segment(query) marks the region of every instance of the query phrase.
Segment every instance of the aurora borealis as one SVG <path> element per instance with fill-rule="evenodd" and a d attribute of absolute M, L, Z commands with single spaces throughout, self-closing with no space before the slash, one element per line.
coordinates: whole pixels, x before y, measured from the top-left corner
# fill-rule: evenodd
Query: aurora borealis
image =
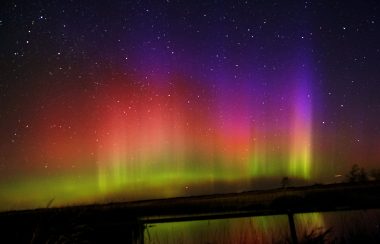
<path fill-rule="evenodd" d="M 84 203 L 180 196 L 210 192 L 237 191 L 262 188 L 260 180 L 269 181 L 272 187 L 279 187 L 282 176 L 308 183 L 340 181 L 335 176 L 344 174 L 354 164 L 377 169 L 380 165 L 380 57 L 379 2 L 373 1 L 350 3 L 335 1 L 193 1 L 44 1 L 10 1 L 0 8 L 0 210 L 41 207 L 53 199 L 56 206 Z"/>

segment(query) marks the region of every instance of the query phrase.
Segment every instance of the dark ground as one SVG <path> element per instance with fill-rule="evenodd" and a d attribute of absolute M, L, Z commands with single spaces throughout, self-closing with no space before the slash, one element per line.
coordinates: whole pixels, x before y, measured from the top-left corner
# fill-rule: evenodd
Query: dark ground
<path fill-rule="evenodd" d="M 165 199 L 95 205 L 79 206 L 60 208 L 52 208 L 6 212 L 0 213 L 0 243 L 114 243 L 118 242 L 129 243 L 138 243 L 143 241 L 144 224 L 209 219 L 249 216 L 258 216 L 297 213 L 353 210 L 358 209 L 380 209 L 380 182 L 366 182 L 308 186 L 304 187 L 292 187 L 269 190 L 252 191 L 239 193 L 223 194 Z"/>

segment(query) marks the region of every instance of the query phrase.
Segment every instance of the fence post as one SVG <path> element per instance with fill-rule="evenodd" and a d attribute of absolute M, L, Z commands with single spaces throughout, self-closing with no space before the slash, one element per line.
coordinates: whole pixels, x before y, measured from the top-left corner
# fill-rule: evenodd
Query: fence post
<path fill-rule="evenodd" d="M 288 214 L 288 218 L 290 231 L 292 242 L 294 244 L 298 244 L 298 240 L 295 226 L 294 217 L 292 212 L 289 212 Z"/>

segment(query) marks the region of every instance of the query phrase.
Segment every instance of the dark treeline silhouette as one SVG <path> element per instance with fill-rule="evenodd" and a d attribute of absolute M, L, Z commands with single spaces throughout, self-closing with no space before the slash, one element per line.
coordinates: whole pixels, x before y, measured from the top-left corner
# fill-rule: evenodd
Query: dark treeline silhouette
<path fill-rule="evenodd" d="M 373 169 L 369 171 L 369 172 L 362 167 L 361 168 L 358 164 L 354 164 L 351 169 L 346 176 L 348 182 L 352 182 L 350 183 L 357 182 L 365 182 L 371 180 L 379 181 L 380 179 L 380 169 Z"/>

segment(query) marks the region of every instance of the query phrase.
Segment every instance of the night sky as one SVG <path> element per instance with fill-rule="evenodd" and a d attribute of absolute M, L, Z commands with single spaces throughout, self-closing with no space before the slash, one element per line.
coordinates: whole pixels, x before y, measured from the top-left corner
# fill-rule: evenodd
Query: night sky
<path fill-rule="evenodd" d="M 275 188 L 284 176 L 310 183 L 339 181 L 354 163 L 368 169 L 380 167 L 380 2 L 376 1 L 156 1 L 50 1 L 6 1 L 0 8 L 0 209 L 14 209 L 44 206 L 53 199 L 55 205 L 177 196 L 207 192 L 221 192 L 228 186 L 235 190 L 261 188 L 258 179 L 271 179 Z"/>

